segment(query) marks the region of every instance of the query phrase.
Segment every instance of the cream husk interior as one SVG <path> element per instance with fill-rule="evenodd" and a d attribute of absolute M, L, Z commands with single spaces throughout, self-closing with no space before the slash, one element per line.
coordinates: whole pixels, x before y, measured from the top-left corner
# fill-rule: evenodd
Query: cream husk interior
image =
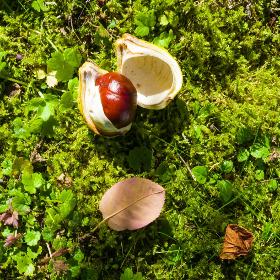
<path fill-rule="evenodd" d="M 118 68 L 119 72 L 131 80 L 137 90 L 137 102 L 139 106 L 152 109 L 162 109 L 176 96 L 182 85 L 182 74 L 179 65 L 171 55 L 165 50 L 154 45 L 134 37 L 126 33 L 122 38 L 118 40 L 116 44 L 117 48 L 118 64 Z"/>
<path fill-rule="evenodd" d="M 108 72 L 99 68 L 94 64 L 90 62 L 86 62 L 79 70 L 80 78 L 80 99 L 81 109 L 84 116 L 88 124 L 95 132 L 100 133 L 123 133 L 123 134 L 129 130 L 131 126 L 131 124 L 125 127 L 119 129 L 115 127 L 112 123 L 106 116 L 103 109 L 99 92 L 99 86 L 96 86 L 95 83 L 96 78 L 101 74 L 107 73 Z"/>

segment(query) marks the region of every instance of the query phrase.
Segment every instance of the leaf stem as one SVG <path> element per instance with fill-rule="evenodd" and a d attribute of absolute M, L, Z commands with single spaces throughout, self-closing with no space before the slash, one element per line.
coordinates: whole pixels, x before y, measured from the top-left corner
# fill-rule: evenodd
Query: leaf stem
<path fill-rule="evenodd" d="M 5 76 L 0 75 L 0 78 L 6 80 L 20 84 L 27 87 L 30 86 L 28 84 L 22 81 L 12 78 Z"/>
<path fill-rule="evenodd" d="M 0 79 L 2 79 L 16 83 L 17 83 L 25 87 L 29 88 L 31 83 L 32 83 L 32 82 L 28 84 L 28 83 L 12 78 L 6 76 L 0 75 Z M 63 93 L 67 91 L 65 90 L 55 88 L 51 88 L 51 90 L 57 91 L 59 92 L 63 92 Z M 40 90 L 36 87 L 33 85 L 32 84 L 33 89 L 34 89 L 40 92 Z"/>
<path fill-rule="evenodd" d="M 188 170 L 190 174 L 194 181 L 196 181 L 196 179 L 190 167 L 188 162 L 184 160 L 182 156 L 178 153 L 177 153 L 182 162 L 184 163 Z"/>

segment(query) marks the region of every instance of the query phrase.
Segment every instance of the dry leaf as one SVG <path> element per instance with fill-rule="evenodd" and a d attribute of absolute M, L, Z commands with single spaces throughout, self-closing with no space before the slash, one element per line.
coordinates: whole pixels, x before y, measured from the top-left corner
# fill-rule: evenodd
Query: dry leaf
<path fill-rule="evenodd" d="M 13 225 L 13 227 L 18 228 L 18 212 L 14 211 L 13 212 L 11 208 L 9 208 L 6 212 L 0 215 L 0 222 L 1 220 L 4 224 L 5 225 Z"/>
<path fill-rule="evenodd" d="M 108 190 L 106 192 L 102 198 L 99 207 L 104 219 L 108 222 L 109 227 L 115 230 L 120 231 L 127 229 L 132 230 L 141 228 L 147 225 L 156 219 L 159 215 L 164 204 L 165 194 L 164 188 L 157 184 L 147 179 L 145 179 L 134 177 L 117 183 Z"/>
<path fill-rule="evenodd" d="M 54 261 L 53 262 L 54 267 L 55 271 L 59 274 L 62 274 L 68 271 L 69 267 L 68 263 L 67 265 L 63 260 L 56 260 Z"/>
<path fill-rule="evenodd" d="M 71 187 L 72 183 L 72 179 L 68 174 L 62 173 L 57 179 L 57 181 L 61 184 L 66 186 L 67 187 Z"/>
<path fill-rule="evenodd" d="M 41 148 L 43 141 L 42 139 L 40 142 L 36 144 L 33 150 L 30 155 L 30 158 L 29 158 L 32 163 L 43 162 L 44 162 L 47 160 L 43 158 L 39 153 L 39 149 Z"/>
<path fill-rule="evenodd" d="M 9 97 L 13 97 L 18 96 L 21 92 L 21 86 L 19 84 L 15 83 L 14 83 L 10 92 Z"/>
<path fill-rule="evenodd" d="M 248 254 L 252 246 L 253 239 L 253 235 L 251 232 L 244 228 L 234 224 L 229 224 L 226 229 L 226 230 L 223 247 L 220 257 L 222 259 L 233 260 L 240 256 Z"/>
<path fill-rule="evenodd" d="M 50 255 L 52 256 L 50 257 L 47 256 L 45 257 L 39 261 L 39 264 L 43 265 L 46 264 L 53 258 L 59 257 L 67 253 L 69 253 L 69 249 L 65 248 L 61 248 L 59 249 Z"/>
<path fill-rule="evenodd" d="M 6 239 L 4 245 L 4 247 L 8 247 L 14 245 L 19 238 L 21 238 L 22 235 L 20 234 L 9 234 Z"/>

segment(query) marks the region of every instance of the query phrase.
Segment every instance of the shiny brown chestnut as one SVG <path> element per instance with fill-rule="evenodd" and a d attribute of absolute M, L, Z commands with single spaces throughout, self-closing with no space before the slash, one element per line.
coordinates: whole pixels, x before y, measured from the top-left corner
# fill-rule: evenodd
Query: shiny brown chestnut
<path fill-rule="evenodd" d="M 137 92 L 134 86 L 128 78 L 116 72 L 107 73 L 103 70 L 99 68 L 94 64 L 90 62 L 86 62 L 79 70 L 80 81 L 79 100 L 79 107 L 89 127 L 97 134 L 108 136 L 124 135 L 130 128 L 135 115 L 137 104 Z"/>

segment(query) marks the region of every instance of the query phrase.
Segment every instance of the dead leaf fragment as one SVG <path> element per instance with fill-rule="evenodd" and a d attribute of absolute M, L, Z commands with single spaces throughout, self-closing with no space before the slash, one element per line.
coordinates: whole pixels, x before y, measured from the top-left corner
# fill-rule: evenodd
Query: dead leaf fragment
<path fill-rule="evenodd" d="M 57 181 L 61 184 L 66 186 L 67 187 L 71 187 L 72 183 L 72 178 L 66 173 L 67 174 L 63 173 L 57 178 Z"/>
<path fill-rule="evenodd" d="M 13 235 L 15 234 L 13 234 L 9 234 L 6 239 L 4 245 L 4 247 L 8 247 L 14 245 L 19 238 L 21 238 L 22 235 L 20 234 Z"/>
<path fill-rule="evenodd" d="M 45 257 L 39 261 L 39 264 L 43 265 L 46 264 L 53 258 L 59 257 L 67 253 L 69 253 L 69 249 L 65 248 L 61 248 L 59 249 L 50 255 L 52 256 L 50 257 L 47 256 Z"/>
<path fill-rule="evenodd" d="M 155 220 L 159 216 L 164 204 L 165 196 L 165 191 L 163 187 L 147 179 L 134 177 L 117 183 L 108 190 L 106 192 L 102 198 L 99 207 L 104 219 L 108 222 L 108 226 L 114 230 L 121 231 L 126 229 L 131 230 L 142 228 Z"/>
<path fill-rule="evenodd" d="M 274 161 L 280 159 L 280 150 L 278 150 L 274 148 L 272 151 L 272 152 L 269 157 L 270 162 L 271 161 Z"/>
<path fill-rule="evenodd" d="M 15 83 L 14 83 L 11 89 L 9 96 L 10 98 L 13 97 L 18 96 L 21 92 L 21 86 L 19 84 Z"/>
<path fill-rule="evenodd" d="M 10 209 L 9 208 L 6 212 L 0 215 L 0 222 L 1 220 L 4 224 L 5 225 L 11 225 L 16 228 L 18 228 L 18 212 L 14 211 L 13 211 Z"/>
<path fill-rule="evenodd" d="M 253 240 L 253 235 L 251 232 L 244 228 L 238 225 L 234 224 L 229 224 L 226 229 L 226 231 L 222 251 L 220 255 L 220 259 L 225 260 L 233 260 L 240 256 L 244 256 L 248 254 L 252 246 Z"/>
<path fill-rule="evenodd" d="M 40 142 L 36 144 L 32 152 L 31 152 L 29 160 L 33 163 L 41 162 L 45 162 L 47 160 L 45 159 L 40 155 L 39 151 L 43 143 L 43 140 L 40 141 Z"/>
<path fill-rule="evenodd" d="M 53 261 L 54 268 L 55 270 L 58 274 L 62 274 L 68 271 L 69 267 L 69 265 L 62 260 L 57 260 Z"/>

